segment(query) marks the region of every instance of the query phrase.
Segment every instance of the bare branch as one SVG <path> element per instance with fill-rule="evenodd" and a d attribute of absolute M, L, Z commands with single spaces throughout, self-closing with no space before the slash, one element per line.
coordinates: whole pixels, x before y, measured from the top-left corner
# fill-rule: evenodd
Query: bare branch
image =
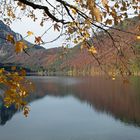
<path fill-rule="evenodd" d="M 44 10 L 45 13 L 54 21 L 59 22 L 63 24 L 67 24 L 66 23 L 63 19 L 59 19 L 54 16 L 54 15 L 50 13 L 49 8 L 47 6 L 43 6 L 41 5 L 35 4 L 26 0 L 16 0 L 14 1 L 18 1 L 31 7 L 34 9 L 37 9 Z"/>

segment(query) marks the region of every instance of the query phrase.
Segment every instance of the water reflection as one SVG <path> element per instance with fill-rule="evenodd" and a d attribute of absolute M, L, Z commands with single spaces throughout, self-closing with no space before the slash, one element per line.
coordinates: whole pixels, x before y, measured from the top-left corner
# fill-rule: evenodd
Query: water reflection
<path fill-rule="evenodd" d="M 20 112 L 20 110 L 17 110 L 14 105 L 10 106 L 9 108 L 5 107 L 3 100 L 2 93 L 0 93 L 0 125 L 5 125 L 7 121 L 11 120 L 11 119 L 15 113 Z M 27 102 L 29 103 L 35 100 L 41 99 L 42 98 L 46 95 L 45 93 L 43 94 L 42 95 L 43 91 L 44 90 L 41 91 L 41 88 L 40 90 L 41 92 L 37 91 L 38 92 L 33 93 L 27 98 Z M 38 83 L 36 83 L 36 87 L 38 87 L 38 84 L 37 86 Z"/>
<path fill-rule="evenodd" d="M 125 85 L 119 80 L 113 81 L 113 82 L 102 77 L 88 78 L 79 78 L 57 77 L 29 77 L 32 79 L 36 86 L 36 92 L 30 96 L 27 100 L 31 102 L 44 97 L 45 95 L 50 96 L 61 97 L 59 98 L 65 97 L 69 95 L 71 95 L 75 98 L 84 103 L 86 102 L 88 104 L 98 112 L 102 112 L 106 113 L 123 122 L 134 125 L 135 126 L 140 126 L 140 86 L 139 88 L 140 82 L 140 78 L 133 77 L 131 80 L 131 84 L 127 84 Z M 6 108 L 4 107 L 2 103 L 1 102 L 0 115 L 0 120 L 1 118 L 0 124 L 3 125 L 15 114 L 16 110 L 14 107 Z"/>
<path fill-rule="evenodd" d="M 12 106 L 8 108 L 5 107 L 1 99 L 0 113 L 0 125 L 5 125 L 7 121 L 11 119 L 12 117 L 17 111 L 14 106 Z"/>

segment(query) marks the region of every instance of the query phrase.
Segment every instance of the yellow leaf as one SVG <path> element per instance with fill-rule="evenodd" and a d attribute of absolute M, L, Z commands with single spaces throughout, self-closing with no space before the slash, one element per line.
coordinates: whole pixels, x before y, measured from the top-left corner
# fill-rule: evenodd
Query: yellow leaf
<path fill-rule="evenodd" d="M 93 18 L 95 15 L 95 18 L 97 22 L 101 22 L 102 20 L 102 18 L 100 10 L 96 7 L 94 7 L 92 13 Z"/>
<path fill-rule="evenodd" d="M 115 77 L 112 77 L 112 80 L 115 80 Z"/>
<path fill-rule="evenodd" d="M 116 80 L 116 77 L 114 72 L 112 75 L 112 80 Z"/>
<path fill-rule="evenodd" d="M 91 35 L 87 32 L 84 32 L 83 34 L 85 38 L 89 38 L 90 36 Z"/>
<path fill-rule="evenodd" d="M 73 42 L 75 43 L 73 44 L 75 44 L 79 43 L 78 42 L 75 38 Z"/>
<path fill-rule="evenodd" d="M 107 26 L 107 24 L 112 25 L 112 20 L 111 19 L 107 19 L 105 23 Z"/>
<path fill-rule="evenodd" d="M 4 72 L 4 69 L 2 68 L 0 68 L 0 74 Z"/>
<path fill-rule="evenodd" d="M 77 13 L 75 9 L 72 8 L 71 10 L 74 15 L 76 15 L 76 13 Z"/>
<path fill-rule="evenodd" d="M 20 41 L 19 41 L 15 43 L 15 50 L 17 53 L 21 52 L 28 47 L 26 45 L 24 42 Z"/>
<path fill-rule="evenodd" d="M 137 39 L 140 39 L 140 36 L 137 36 Z"/>
<path fill-rule="evenodd" d="M 18 6 L 22 6 L 24 4 L 20 2 L 17 3 Z"/>
<path fill-rule="evenodd" d="M 102 0 L 102 4 L 105 8 L 108 3 L 108 0 Z"/>
<path fill-rule="evenodd" d="M 20 71 L 20 73 L 22 76 L 26 76 L 26 71 L 24 69 Z"/>
<path fill-rule="evenodd" d="M 11 7 L 9 8 L 7 8 L 7 15 L 10 17 L 15 18 L 15 15 Z"/>
<path fill-rule="evenodd" d="M 6 38 L 7 40 L 8 41 L 12 43 L 13 45 L 15 42 L 13 35 L 8 34 Z"/>
<path fill-rule="evenodd" d="M 93 45 L 92 47 L 87 50 L 91 53 L 96 54 L 97 54 L 97 51 Z"/>
<path fill-rule="evenodd" d="M 27 32 L 28 36 L 30 36 L 34 34 L 34 33 L 30 31 Z"/>

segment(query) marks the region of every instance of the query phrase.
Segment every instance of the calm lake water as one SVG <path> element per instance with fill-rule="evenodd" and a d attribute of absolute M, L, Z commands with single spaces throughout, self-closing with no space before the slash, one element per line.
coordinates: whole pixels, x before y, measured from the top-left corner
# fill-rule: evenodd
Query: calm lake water
<path fill-rule="evenodd" d="M 29 117 L 25 118 L 21 112 L 17 112 L 13 105 L 11 108 L 5 108 L 2 101 L 0 101 L 0 140 L 140 140 L 140 78 L 136 77 L 132 77 L 130 80 L 130 84 L 123 84 L 121 80 L 112 81 L 108 80 L 103 77 L 85 78 L 63 77 L 30 77 L 36 86 L 36 91 L 28 99 L 31 110 Z"/>

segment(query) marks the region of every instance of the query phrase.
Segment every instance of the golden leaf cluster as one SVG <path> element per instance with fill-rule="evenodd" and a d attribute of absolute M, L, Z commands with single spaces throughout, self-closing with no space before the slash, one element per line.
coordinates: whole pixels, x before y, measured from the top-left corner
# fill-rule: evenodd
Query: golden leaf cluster
<path fill-rule="evenodd" d="M 23 50 L 27 48 L 27 45 L 22 41 L 17 41 L 15 44 L 15 51 L 18 53 L 23 52 Z"/>
<path fill-rule="evenodd" d="M 93 46 L 89 48 L 88 51 L 93 54 L 97 54 L 97 51 L 94 46 Z"/>
<path fill-rule="evenodd" d="M 18 53 L 23 52 L 23 50 L 27 48 L 27 46 L 24 41 L 15 41 L 14 36 L 9 34 L 8 34 L 6 38 L 6 40 L 13 44 L 15 48 L 15 52 Z"/>
<path fill-rule="evenodd" d="M 4 92 L 4 103 L 7 108 L 11 106 L 11 105 L 15 105 L 16 109 L 23 109 L 24 113 L 25 116 L 27 117 L 29 111 L 27 111 L 27 102 L 25 101 L 26 97 L 30 94 L 29 93 L 33 91 L 33 87 L 34 88 L 32 83 L 25 78 L 25 70 L 21 70 L 18 72 L 16 72 L 16 67 L 13 67 L 11 68 L 12 72 L 8 72 L 3 69 L 0 69 L 0 84 L 4 85 L 6 88 Z"/>
<path fill-rule="evenodd" d="M 7 14 L 9 17 L 16 18 L 16 17 L 14 13 L 12 7 L 7 7 Z"/>
<path fill-rule="evenodd" d="M 21 2 L 18 2 L 17 4 L 20 8 L 21 6 L 21 10 L 25 10 L 26 9 L 26 5 Z"/>

